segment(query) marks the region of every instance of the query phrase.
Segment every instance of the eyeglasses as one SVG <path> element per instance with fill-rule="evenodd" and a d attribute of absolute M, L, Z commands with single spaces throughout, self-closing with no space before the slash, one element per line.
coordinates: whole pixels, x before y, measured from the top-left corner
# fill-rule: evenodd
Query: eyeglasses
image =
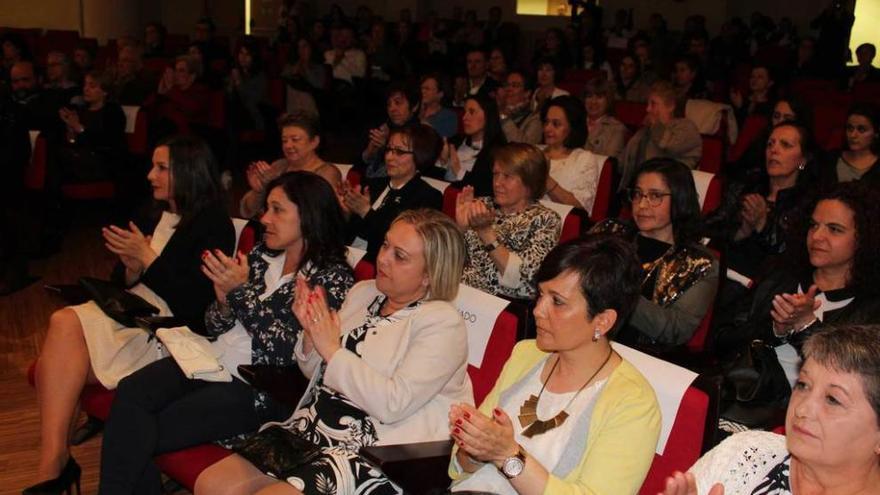
<path fill-rule="evenodd" d="M 664 197 L 673 195 L 670 193 L 666 193 L 654 191 L 643 192 L 639 189 L 632 188 L 627 190 L 627 196 L 633 204 L 639 204 L 646 197 L 649 205 L 653 207 L 659 206 L 662 202 Z"/>
<path fill-rule="evenodd" d="M 388 147 L 384 149 L 386 153 L 390 153 L 395 156 L 401 156 L 409 154 L 413 154 L 415 152 L 412 150 L 408 150 L 401 148 L 392 147 Z"/>

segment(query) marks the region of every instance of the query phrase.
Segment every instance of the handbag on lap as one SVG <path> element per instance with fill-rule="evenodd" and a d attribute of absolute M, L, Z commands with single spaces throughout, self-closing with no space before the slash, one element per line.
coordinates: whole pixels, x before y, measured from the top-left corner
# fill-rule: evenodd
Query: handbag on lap
<path fill-rule="evenodd" d="M 121 288 L 111 282 L 90 277 L 81 277 L 78 284 L 87 292 L 89 296 L 107 316 L 127 327 L 137 327 L 135 320 L 138 317 L 145 317 L 158 314 L 160 310 L 139 296 Z"/>

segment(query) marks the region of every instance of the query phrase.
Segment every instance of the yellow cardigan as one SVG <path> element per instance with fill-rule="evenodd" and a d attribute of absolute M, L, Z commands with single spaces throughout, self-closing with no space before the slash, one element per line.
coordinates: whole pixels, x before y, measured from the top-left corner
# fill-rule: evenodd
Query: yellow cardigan
<path fill-rule="evenodd" d="M 653 460 L 661 425 L 661 415 L 653 389 L 644 377 L 625 359 L 611 374 L 595 405 L 590 422 L 586 447 L 580 460 L 563 480 L 550 473 L 544 494 L 620 495 L 637 494 Z M 548 354 L 538 349 L 534 340 L 525 340 L 517 344 L 492 390 L 486 397 L 479 409 L 490 418 L 502 393 L 525 377 Z M 449 475 L 454 480 L 465 479 L 469 474 L 456 469 L 455 462 L 450 462 Z M 457 444 L 452 453 L 454 459 L 457 450 Z M 553 467 L 544 466 L 549 472 Z"/>

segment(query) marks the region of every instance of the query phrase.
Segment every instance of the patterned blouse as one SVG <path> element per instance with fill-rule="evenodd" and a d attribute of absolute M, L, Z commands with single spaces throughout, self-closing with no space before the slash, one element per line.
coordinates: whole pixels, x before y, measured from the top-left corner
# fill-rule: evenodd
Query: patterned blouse
<path fill-rule="evenodd" d="M 707 493 L 718 482 L 724 486 L 724 493 L 748 495 L 791 495 L 790 478 L 791 456 L 787 450 L 785 436 L 763 431 L 747 431 L 730 436 L 699 459 L 690 470 L 697 482 L 697 492 L 701 494 Z"/>
<path fill-rule="evenodd" d="M 250 270 L 248 281 L 227 293 L 228 310 L 224 310 L 217 301 L 211 304 L 205 314 L 208 335 L 218 336 L 232 329 L 238 320 L 252 338 L 252 363 L 285 366 L 295 364 L 294 348 L 298 332 L 302 327 L 292 312 L 291 306 L 294 298 L 295 279 L 286 282 L 265 298 L 260 297 L 266 290 L 265 273 L 269 265 L 264 257 L 275 253 L 259 243 L 248 255 Z M 335 310 L 339 309 L 354 281 L 351 269 L 343 260 L 321 270 L 310 264 L 302 270 L 311 285 L 321 285 L 326 291 L 330 307 Z M 265 394 L 258 393 L 257 404 L 258 408 L 265 403 Z"/>
<path fill-rule="evenodd" d="M 463 276 L 463 283 L 492 294 L 518 298 L 531 298 L 535 293 L 533 277 L 547 253 L 557 244 L 561 230 L 561 220 L 556 213 L 537 203 L 532 203 L 521 212 L 510 214 L 502 213 L 491 197 L 479 198 L 495 213 L 494 228 L 498 238 L 498 243 L 508 249 L 510 253 L 504 274 L 500 272 L 483 246 L 483 242 L 473 230 L 468 230 L 465 235 L 469 261 Z"/>

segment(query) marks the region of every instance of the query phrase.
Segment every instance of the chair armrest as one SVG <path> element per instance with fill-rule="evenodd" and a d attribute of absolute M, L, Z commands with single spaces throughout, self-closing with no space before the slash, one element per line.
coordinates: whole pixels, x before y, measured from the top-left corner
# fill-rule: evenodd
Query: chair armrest
<path fill-rule="evenodd" d="M 258 365 L 239 365 L 238 369 L 240 376 L 257 389 L 266 392 L 275 400 L 292 408 L 296 407 L 305 391 L 309 382 L 296 365 L 286 366 Z"/>
<path fill-rule="evenodd" d="M 451 481 L 447 473 L 453 444 L 451 440 L 436 441 L 393 445 L 362 447 L 359 454 L 368 462 L 379 469 L 391 480 L 402 488 L 405 493 L 419 494 L 433 492 L 437 490 L 444 490 L 449 487 Z"/>

